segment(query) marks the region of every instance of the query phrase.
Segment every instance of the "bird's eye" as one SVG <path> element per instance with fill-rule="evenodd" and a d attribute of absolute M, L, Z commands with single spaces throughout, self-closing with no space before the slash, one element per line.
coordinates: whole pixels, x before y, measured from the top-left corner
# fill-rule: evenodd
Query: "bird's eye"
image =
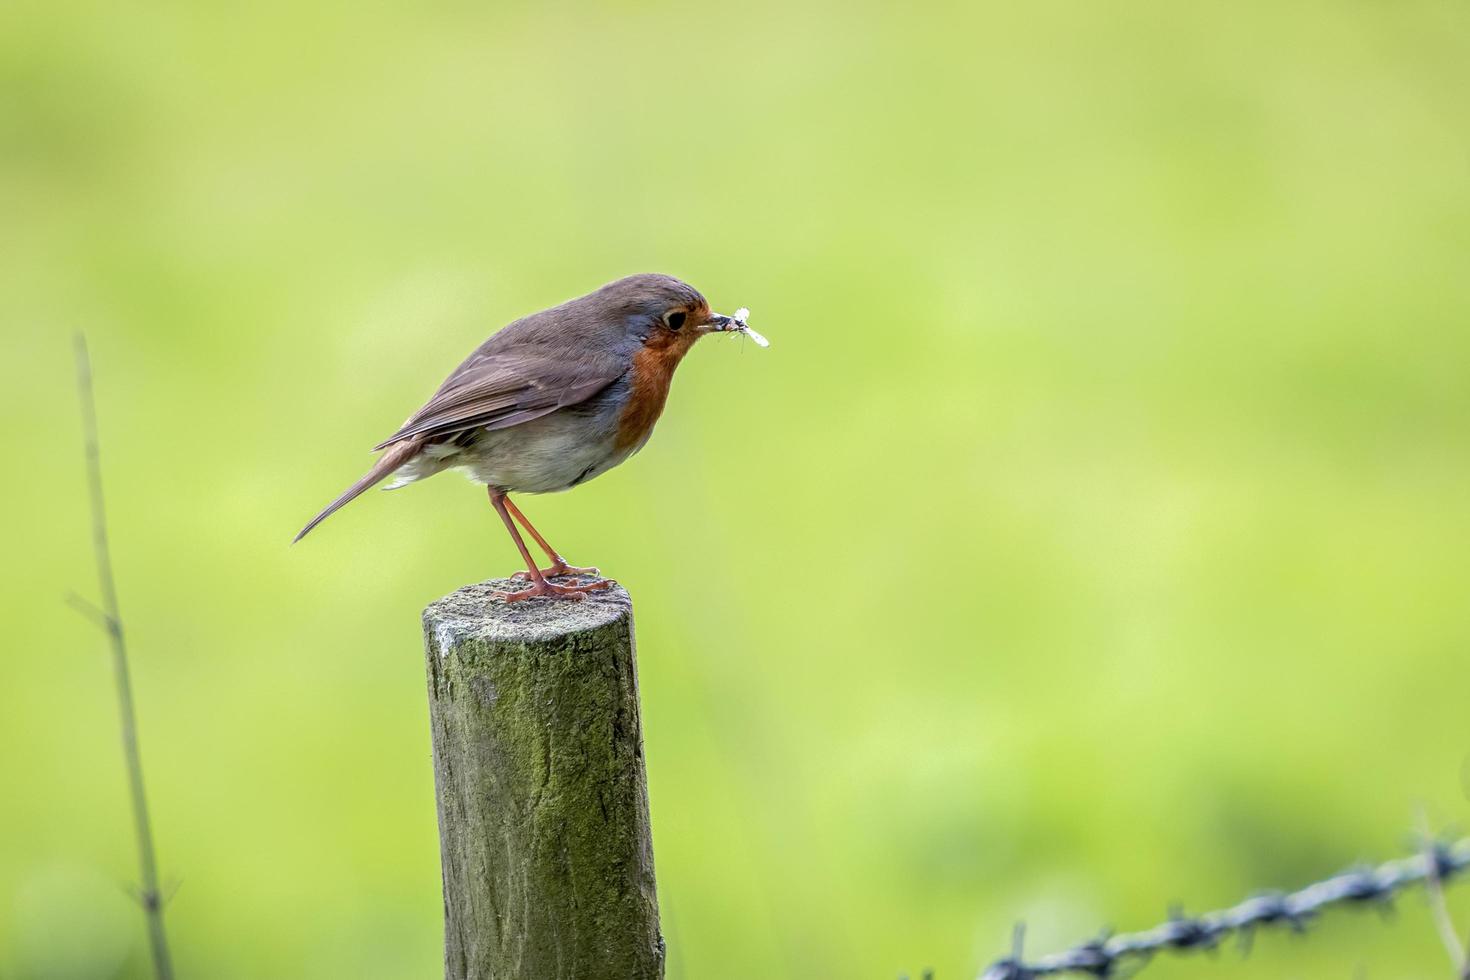
<path fill-rule="evenodd" d="M 665 315 L 664 321 L 669 328 L 676 331 L 680 329 L 684 324 L 686 319 L 686 311 L 679 310 L 670 312 Z"/>

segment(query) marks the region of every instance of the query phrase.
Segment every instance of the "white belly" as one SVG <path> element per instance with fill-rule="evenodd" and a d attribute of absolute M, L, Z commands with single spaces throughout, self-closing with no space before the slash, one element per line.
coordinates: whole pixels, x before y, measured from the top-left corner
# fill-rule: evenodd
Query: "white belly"
<path fill-rule="evenodd" d="M 506 429 L 483 433 L 472 446 L 461 452 L 451 465 L 460 466 L 476 482 L 513 491 L 540 493 L 564 490 L 599 475 L 618 463 L 628 455 L 615 453 L 611 436 L 590 437 L 584 421 L 561 418 L 555 414 Z"/>
<path fill-rule="evenodd" d="M 401 486 L 449 468 L 462 468 L 473 481 L 513 492 L 538 493 L 562 491 L 596 477 L 634 455 L 648 438 L 622 449 L 616 448 L 621 399 L 597 399 L 504 429 L 476 431 L 471 438 L 431 446 L 395 474 L 394 486 Z"/>

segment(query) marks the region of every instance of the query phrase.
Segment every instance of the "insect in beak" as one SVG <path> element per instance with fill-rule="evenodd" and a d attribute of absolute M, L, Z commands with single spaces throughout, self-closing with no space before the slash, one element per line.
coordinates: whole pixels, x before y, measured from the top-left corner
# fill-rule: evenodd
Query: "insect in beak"
<path fill-rule="evenodd" d="M 748 308 L 740 308 L 731 316 L 712 314 L 707 324 L 706 329 L 711 332 L 738 332 L 746 334 L 759 346 L 764 348 L 769 346 L 768 340 L 750 327 L 747 322 L 750 312 Z"/>

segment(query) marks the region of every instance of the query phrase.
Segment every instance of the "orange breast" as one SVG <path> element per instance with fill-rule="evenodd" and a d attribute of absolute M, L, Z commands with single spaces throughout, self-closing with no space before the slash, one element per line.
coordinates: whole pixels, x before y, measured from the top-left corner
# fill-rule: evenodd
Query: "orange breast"
<path fill-rule="evenodd" d="M 659 347 L 646 346 L 635 354 L 632 362 L 629 399 L 620 418 L 615 447 L 620 452 L 635 448 L 648 438 L 665 405 L 673 374 L 687 347 L 677 343 Z"/>

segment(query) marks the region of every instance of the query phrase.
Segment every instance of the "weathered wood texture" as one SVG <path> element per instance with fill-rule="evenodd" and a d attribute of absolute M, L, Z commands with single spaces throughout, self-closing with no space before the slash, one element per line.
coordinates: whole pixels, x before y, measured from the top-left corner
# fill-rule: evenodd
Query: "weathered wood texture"
<path fill-rule="evenodd" d="M 659 929 L 641 730 L 631 601 L 619 586 L 579 602 L 541 599 L 507 605 L 489 594 L 512 583 L 494 581 L 463 588 L 426 608 L 424 625 L 445 906 L 445 973 L 448 980 L 651 980 L 663 977 L 664 945 Z"/>

